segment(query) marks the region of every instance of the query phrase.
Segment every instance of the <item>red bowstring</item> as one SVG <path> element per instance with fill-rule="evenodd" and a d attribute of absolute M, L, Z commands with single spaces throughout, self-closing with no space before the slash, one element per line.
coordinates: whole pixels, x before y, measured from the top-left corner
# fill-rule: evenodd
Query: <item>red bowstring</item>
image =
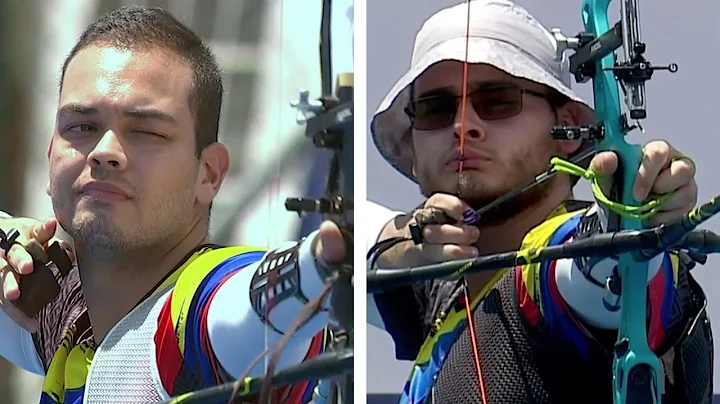
<path fill-rule="evenodd" d="M 465 56 L 463 67 L 461 109 L 460 113 L 461 120 L 459 152 L 461 157 L 460 159 L 458 181 L 458 194 L 460 195 L 462 180 L 462 176 L 464 161 L 464 157 L 466 126 L 468 85 L 469 53 L 470 23 L 470 12 L 471 0 L 467 0 L 467 7 L 466 35 Z M 471 306 L 471 300 L 469 295 L 467 279 L 465 276 L 463 280 L 464 297 L 468 323 L 468 327 L 471 339 L 473 356 L 475 364 L 482 403 L 487 404 L 487 399 L 484 379 L 482 369 L 479 350 Z"/>

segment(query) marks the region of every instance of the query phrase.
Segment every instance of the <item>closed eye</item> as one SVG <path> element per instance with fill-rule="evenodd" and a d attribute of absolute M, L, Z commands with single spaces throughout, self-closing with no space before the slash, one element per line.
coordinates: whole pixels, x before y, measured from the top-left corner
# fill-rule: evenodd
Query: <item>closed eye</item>
<path fill-rule="evenodd" d="M 166 136 L 161 134 L 143 129 L 136 129 L 131 132 L 147 135 L 149 135 L 156 136 L 162 138 L 166 138 Z"/>

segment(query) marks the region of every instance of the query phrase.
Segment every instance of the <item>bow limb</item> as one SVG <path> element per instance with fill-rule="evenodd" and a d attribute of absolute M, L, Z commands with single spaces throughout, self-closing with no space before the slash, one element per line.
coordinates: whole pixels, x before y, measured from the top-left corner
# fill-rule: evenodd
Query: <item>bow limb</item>
<path fill-rule="evenodd" d="M 579 82 L 592 78 L 597 125 L 603 130 L 596 147 L 598 151 L 614 151 L 617 155 L 619 164 L 614 180 L 614 189 L 608 199 L 596 197 L 601 205 L 608 213 L 608 232 L 644 229 L 643 220 L 646 216 L 631 213 L 644 211 L 647 206 L 633 197 L 633 189 L 642 157 L 641 145 L 627 143 L 624 136 L 637 126 L 629 126 L 630 120 L 638 122 L 646 117 L 645 104 L 645 82 L 651 78 L 653 67 L 642 57 L 645 47 L 640 37 L 638 0 L 620 0 L 621 21 L 611 28 L 608 22 L 608 8 L 612 0 L 585 0 L 581 11 L 587 37 L 580 39 L 582 47 L 571 58 L 571 66 Z M 616 273 L 608 280 L 605 293 L 619 299 L 620 320 L 613 364 L 614 403 L 618 404 L 635 403 L 660 403 L 664 378 L 660 360 L 648 345 L 646 324 L 647 314 L 647 297 L 648 259 L 643 259 L 633 252 L 619 253 Z M 619 84 L 624 91 L 627 115 L 621 109 Z M 621 46 L 624 56 L 621 62 L 617 63 L 614 51 Z"/>

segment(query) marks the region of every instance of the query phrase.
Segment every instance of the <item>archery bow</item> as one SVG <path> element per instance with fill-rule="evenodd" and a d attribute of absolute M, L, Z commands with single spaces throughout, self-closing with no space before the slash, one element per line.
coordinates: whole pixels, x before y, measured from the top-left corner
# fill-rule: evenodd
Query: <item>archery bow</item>
<path fill-rule="evenodd" d="M 326 282 L 326 291 L 305 306 L 278 344 L 264 351 L 249 368 L 247 372 L 265 355 L 272 354 L 265 376 L 253 378 L 241 376 L 237 381 L 188 393 L 168 401 L 165 403 L 202 403 L 246 397 L 260 392 L 259 403 L 264 404 L 268 402 L 270 389 L 308 381 L 319 381 L 329 384 L 329 397 L 324 397 L 316 390 L 312 402 L 320 404 L 352 404 L 353 394 L 353 334 L 352 241 L 353 237 L 354 159 L 353 103 L 354 95 L 353 73 L 337 73 L 336 89 L 333 95 L 333 75 L 331 59 L 331 34 L 332 0 L 323 0 L 319 47 L 322 88 L 322 94 L 319 100 L 309 100 L 309 91 L 300 91 L 300 100 L 289 103 L 298 110 L 297 123 L 306 126 L 305 135 L 312 139 L 314 147 L 331 150 L 324 198 L 288 198 L 285 203 L 286 210 L 300 214 L 319 213 L 326 220 L 331 220 L 339 226 L 346 240 L 348 263 L 330 266 Z M 329 293 L 331 297 L 330 310 L 331 324 L 328 330 L 330 337 L 324 353 L 315 358 L 274 374 L 274 368 L 284 347 L 297 328 L 303 325 L 307 319 L 318 312 L 323 301 Z M 331 380 L 340 376 L 342 380 Z"/>
<path fill-rule="evenodd" d="M 368 293 L 377 293 L 412 283 L 433 279 L 463 276 L 470 272 L 493 270 L 563 258 L 618 256 L 617 270 L 606 282 L 604 300 L 614 300 L 620 311 L 620 321 L 613 363 L 613 399 L 615 404 L 660 403 L 663 390 L 663 370 L 659 359 L 648 345 L 646 328 L 648 259 L 667 250 L 687 250 L 696 261 L 704 263 L 705 254 L 720 252 L 720 236 L 706 230 L 694 230 L 701 224 L 720 211 L 720 195 L 692 211 L 677 223 L 646 229 L 642 220 L 656 209 L 659 201 L 642 202 L 634 199 L 632 191 L 642 155 L 641 146 L 625 142 L 625 135 L 639 126 L 639 121 L 646 118 L 645 101 L 645 84 L 656 70 L 677 71 L 677 65 L 654 67 L 644 57 L 646 46 L 641 40 L 637 0 L 621 0 L 621 21 L 610 27 L 608 21 L 608 7 L 612 0 L 584 0 L 582 10 L 585 31 L 572 38 L 564 38 L 558 29 L 551 30 L 558 43 L 558 59 L 567 49 L 576 51 L 570 58 L 570 68 L 577 82 L 582 83 L 592 80 L 597 124 L 589 127 L 555 127 L 552 132 L 554 139 L 582 139 L 594 142 L 596 151 L 614 151 L 618 156 L 619 165 L 610 199 L 593 186 L 599 203 L 610 210 L 607 233 L 559 246 L 488 255 L 478 258 L 412 268 L 369 271 L 367 277 Z M 545 179 L 559 171 L 578 174 L 577 170 L 561 170 L 564 162 L 553 159 L 550 170 L 538 178 Z M 490 205 L 494 206 L 521 193 L 516 189 Z M 619 85 L 623 91 L 629 116 L 623 113 L 620 101 Z M 467 92 L 467 57 L 463 73 L 463 98 Z M 617 63 L 615 52 L 619 48 L 623 49 L 623 60 Z M 462 100 L 461 121 L 463 125 L 467 101 Z M 462 154 L 465 131 L 461 129 L 460 149 Z M 434 220 L 444 222 L 447 218 L 440 215 Z M 469 30 L 470 0 L 468 0 L 468 36 Z M 481 390 L 483 377 L 479 373 Z M 630 119 L 638 123 L 632 127 Z"/>

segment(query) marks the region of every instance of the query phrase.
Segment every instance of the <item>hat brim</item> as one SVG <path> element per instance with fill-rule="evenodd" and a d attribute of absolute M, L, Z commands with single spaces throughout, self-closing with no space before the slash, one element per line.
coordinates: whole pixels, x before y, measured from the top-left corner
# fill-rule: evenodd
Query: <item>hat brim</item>
<path fill-rule="evenodd" d="M 417 182 L 412 170 L 414 155 L 411 133 L 411 122 L 403 109 L 408 105 L 410 95 L 409 86 L 432 65 L 445 60 L 465 61 L 466 37 L 447 40 L 439 44 L 424 54 L 422 58 L 413 62 L 410 69 L 397 82 L 383 100 L 373 117 L 370 127 L 373 140 L 383 158 L 397 170 L 412 181 Z M 553 88 L 580 106 L 581 114 L 581 125 L 595 124 L 595 115 L 591 106 L 575 93 L 569 86 L 569 76 L 557 77 L 551 74 L 532 57 L 520 49 L 508 43 L 483 37 L 471 37 L 469 41 L 467 62 L 471 64 L 488 64 L 516 77 L 529 80 Z"/>

